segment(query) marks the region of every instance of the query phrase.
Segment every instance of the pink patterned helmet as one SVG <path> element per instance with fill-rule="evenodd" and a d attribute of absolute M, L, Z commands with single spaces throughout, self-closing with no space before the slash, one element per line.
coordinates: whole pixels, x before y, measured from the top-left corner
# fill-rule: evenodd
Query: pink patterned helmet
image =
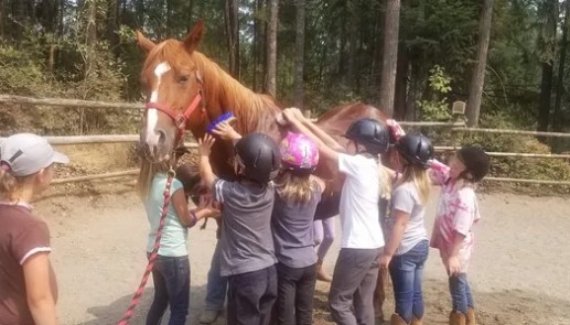
<path fill-rule="evenodd" d="M 311 170 L 315 168 L 319 160 L 319 152 L 315 143 L 309 138 L 302 134 L 289 132 L 286 137 L 286 138 L 281 141 L 280 146 L 281 158 L 285 168 L 294 169 Z"/>

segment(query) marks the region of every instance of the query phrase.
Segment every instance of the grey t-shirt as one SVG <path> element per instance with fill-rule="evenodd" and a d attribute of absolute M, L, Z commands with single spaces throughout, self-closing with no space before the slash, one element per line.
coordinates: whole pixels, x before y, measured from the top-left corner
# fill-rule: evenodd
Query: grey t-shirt
<path fill-rule="evenodd" d="M 427 233 L 424 222 L 425 207 L 421 202 L 417 188 L 412 181 L 400 184 L 396 189 L 393 190 L 391 201 L 391 214 L 387 222 L 389 228 L 391 233 L 394 226 L 395 218 L 395 210 L 397 210 L 410 214 L 410 219 L 405 230 L 399 246 L 394 255 L 403 255 L 409 251 L 420 242 L 424 240 L 428 240 Z"/>
<path fill-rule="evenodd" d="M 272 225 L 276 254 L 278 261 L 291 268 L 304 268 L 312 265 L 317 262 L 317 257 L 314 249 L 313 230 L 314 217 L 317 205 L 321 198 L 321 190 L 319 184 L 313 183 L 313 190 L 310 201 L 306 203 L 288 203 L 277 193 L 275 197 L 275 203 L 272 216 Z"/>
<path fill-rule="evenodd" d="M 231 182 L 217 179 L 214 183 L 213 188 L 214 198 L 223 205 L 222 214 L 221 259 L 221 276 L 227 276 L 241 274 L 263 269 L 275 264 L 276 260 L 271 230 L 271 217 L 274 201 L 274 186 L 270 184 L 264 187 L 245 181 Z"/>

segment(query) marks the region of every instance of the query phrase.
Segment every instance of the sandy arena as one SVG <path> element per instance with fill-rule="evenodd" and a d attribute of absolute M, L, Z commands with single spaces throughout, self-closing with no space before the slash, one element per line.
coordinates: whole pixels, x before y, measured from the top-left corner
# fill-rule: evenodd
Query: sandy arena
<path fill-rule="evenodd" d="M 504 324 L 570 325 L 570 255 L 568 235 L 570 228 L 570 201 L 564 198 L 519 196 L 510 194 L 481 194 L 480 199 L 484 217 L 476 229 L 477 242 L 470 277 L 479 313 L 479 325 Z M 79 197 L 51 197 L 37 203 L 37 211 L 46 218 L 51 229 L 54 262 L 60 289 L 58 308 L 62 325 L 100 325 L 117 324 L 139 282 L 146 263 L 144 251 L 148 226 L 141 204 L 131 191 L 121 194 Z M 187 324 L 196 324 L 204 300 L 206 277 L 215 243 L 215 223 L 211 222 L 206 230 L 191 229 L 189 241 L 192 279 L 190 315 Z M 426 302 L 425 324 L 445 324 L 449 306 L 446 277 L 437 252 L 432 250 L 425 272 L 424 295 Z M 332 324 L 326 305 L 327 286 L 319 282 L 315 300 L 315 324 Z M 152 284 L 151 280 L 131 324 L 142 324 L 152 296 Z M 331 274 L 338 249 L 338 240 L 326 260 Z M 428 227 L 430 231 L 434 212 L 434 198 L 428 212 Z M 393 311 L 391 291 L 384 310 L 387 315 Z M 217 324 L 225 324 L 223 317 Z"/>

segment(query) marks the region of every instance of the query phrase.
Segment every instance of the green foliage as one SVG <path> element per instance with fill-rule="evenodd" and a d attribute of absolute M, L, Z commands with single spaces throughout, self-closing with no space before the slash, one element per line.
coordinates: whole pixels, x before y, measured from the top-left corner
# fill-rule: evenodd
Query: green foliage
<path fill-rule="evenodd" d="M 452 78 L 447 75 L 442 67 L 437 65 L 430 70 L 429 83 L 429 87 L 432 92 L 432 98 L 429 100 L 419 100 L 418 105 L 419 109 L 420 107 L 422 120 L 435 121 L 448 121 L 451 117 L 451 112 L 449 106 L 449 102 L 446 96 L 451 90 L 450 83 L 451 85 Z"/>

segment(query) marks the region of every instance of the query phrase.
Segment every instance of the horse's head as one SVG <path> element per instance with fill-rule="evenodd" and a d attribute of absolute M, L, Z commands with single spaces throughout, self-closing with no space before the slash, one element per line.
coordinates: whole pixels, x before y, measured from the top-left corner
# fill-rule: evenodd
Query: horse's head
<path fill-rule="evenodd" d="M 183 141 L 183 130 L 202 123 L 203 116 L 201 108 L 203 104 L 202 79 L 197 64 L 194 59 L 194 53 L 202 38 L 204 29 L 203 21 L 199 21 L 188 35 L 181 41 L 169 39 L 157 44 L 146 38 L 141 32 L 137 31 L 137 40 L 141 49 L 146 53 L 146 57 L 141 74 L 142 91 L 146 99 L 146 107 L 144 117 L 144 124 L 140 132 L 140 143 L 149 160 L 156 162 L 164 161 L 170 159 L 173 149 Z"/>

